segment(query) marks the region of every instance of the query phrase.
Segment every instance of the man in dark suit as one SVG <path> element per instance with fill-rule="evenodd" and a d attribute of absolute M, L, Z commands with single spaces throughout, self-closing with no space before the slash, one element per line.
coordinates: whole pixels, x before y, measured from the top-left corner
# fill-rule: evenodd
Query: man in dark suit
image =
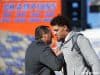
<path fill-rule="evenodd" d="M 49 47 L 51 46 L 49 46 L 52 41 L 52 34 L 50 30 L 47 26 L 40 26 L 36 28 L 35 33 L 35 38 L 36 40 L 30 44 L 28 48 L 27 49 L 25 59 L 25 75 L 55 75 L 54 71 L 60 70 L 64 62 L 63 56 L 61 51 L 56 51 L 56 54 L 54 54 L 53 50 Z"/>

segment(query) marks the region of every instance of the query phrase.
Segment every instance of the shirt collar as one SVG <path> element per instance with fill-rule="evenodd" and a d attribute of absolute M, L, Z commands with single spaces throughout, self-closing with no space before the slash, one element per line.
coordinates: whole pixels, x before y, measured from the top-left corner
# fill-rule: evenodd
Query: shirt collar
<path fill-rule="evenodd" d="M 67 36 L 66 35 L 65 40 L 66 42 L 69 38 L 72 32 L 73 31 L 69 32 Z"/>

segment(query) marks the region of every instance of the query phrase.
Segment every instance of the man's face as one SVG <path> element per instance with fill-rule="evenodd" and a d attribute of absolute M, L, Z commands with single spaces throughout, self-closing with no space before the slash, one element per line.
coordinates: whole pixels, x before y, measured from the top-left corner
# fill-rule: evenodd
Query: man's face
<path fill-rule="evenodd" d="M 52 37 L 53 39 L 52 34 L 50 31 L 49 33 L 47 33 L 43 34 L 44 41 L 48 44 L 51 44 L 52 42 Z"/>
<path fill-rule="evenodd" d="M 50 44 L 52 43 L 52 37 L 53 39 L 52 34 L 51 32 L 47 34 L 47 43 Z"/>
<path fill-rule="evenodd" d="M 53 29 L 53 33 L 57 39 L 57 41 L 63 41 L 68 34 L 70 32 L 67 32 L 68 28 L 65 26 L 60 26 L 56 25 L 52 27 Z"/>

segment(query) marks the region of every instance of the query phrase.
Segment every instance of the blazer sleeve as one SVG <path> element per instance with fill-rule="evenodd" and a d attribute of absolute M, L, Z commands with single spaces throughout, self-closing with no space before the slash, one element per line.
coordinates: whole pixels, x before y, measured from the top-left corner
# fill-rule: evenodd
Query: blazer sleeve
<path fill-rule="evenodd" d="M 90 42 L 87 38 L 83 36 L 79 36 L 77 40 L 77 43 L 81 51 L 81 52 L 83 55 L 85 59 L 89 64 L 92 68 L 92 70 L 94 74 L 92 75 L 100 75 L 100 61 L 96 53 L 92 47 L 91 43 Z"/>
<path fill-rule="evenodd" d="M 62 66 L 64 62 L 64 58 L 62 54 L 58 56 L 55 56 L 52 51 L 50 47 L 48 46 L 46 46 L 40 55 L 40 61 L 42 64 L 55 71 L 57 71 L 61 70 Z"/>

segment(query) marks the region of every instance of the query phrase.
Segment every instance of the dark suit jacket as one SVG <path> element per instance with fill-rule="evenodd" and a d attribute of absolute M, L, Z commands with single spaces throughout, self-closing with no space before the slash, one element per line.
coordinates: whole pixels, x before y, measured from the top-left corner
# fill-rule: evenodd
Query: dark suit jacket
<path fill-rule="evenodd" d="M 59 55 L 58 57 L 55 56 L 51 50 L 51 48 L 42 41 L 34 41 L 36 42 L 32 42 L 29 46 L 26 52 L 25 59 L 25 71 L 26 69 L 25 73 L 27 73 L 24 75 L 55 75 L 54 73 L 54 69 L 56 71 L 61 69 L 62 66 L 64 62 L 63 55 Z"/>

